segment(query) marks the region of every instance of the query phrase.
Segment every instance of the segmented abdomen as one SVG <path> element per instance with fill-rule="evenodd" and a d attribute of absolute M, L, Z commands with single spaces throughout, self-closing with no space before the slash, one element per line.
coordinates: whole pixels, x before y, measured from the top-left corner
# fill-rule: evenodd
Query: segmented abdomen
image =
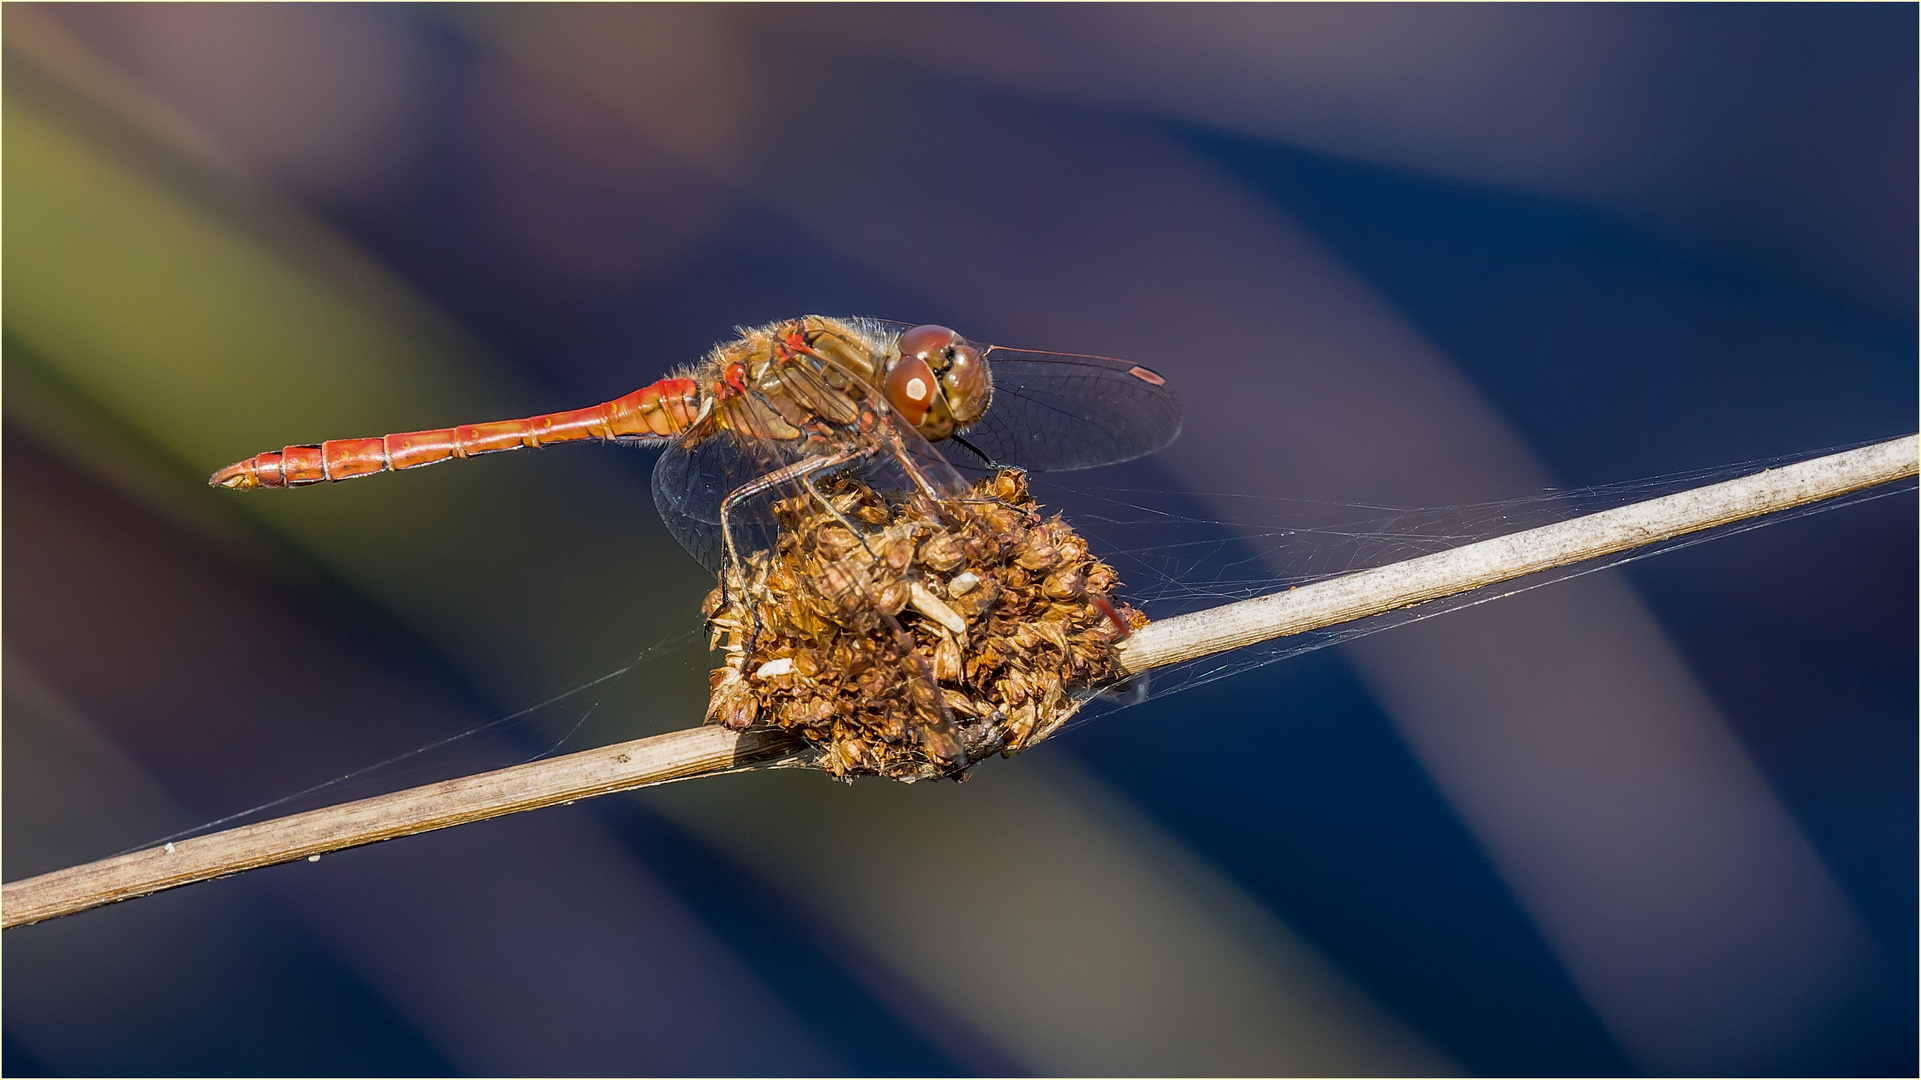
<path fill-rule="evenodd" d="M 590 408 L 545 414 L 523 419 L 283 447 L 228 466 L 211 476 L 210 484 L 228 488 L 291 487 L 424 466 L 454 458 L 575 441 L 649 441 L 676 435 L 686 430 L 699 417 L 701 401 L 698 384 L 691 378 L 668 378 L 614 400 Z"/>

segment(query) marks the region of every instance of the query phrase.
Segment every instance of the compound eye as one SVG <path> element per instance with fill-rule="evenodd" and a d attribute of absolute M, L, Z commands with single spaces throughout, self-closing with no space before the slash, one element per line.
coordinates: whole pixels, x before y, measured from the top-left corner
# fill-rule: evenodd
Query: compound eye
<path fill-rule="evenodd" d="M 912 425 L 920 426 L 934 403 L 938 386 L 935 375 L 925 359 L 918 356 L 904 354 L 886 376 L 883 389 L 890 404 Z"/>
<path fill-rule="evenodd" d="M 899 352 L 902 359 L 915 358 L 924 362 L 937 371 L 946 367 L 954 348 L 965 345 L 965 341 L 957 333 L 946 327 L 928 324 L 914 327 L 904 332 L 899 339 Z"/>
<path fill-rule="evenodd" d="M 947 348 L 948 364 L 938 373 L 956 425 L 964 427 L 980 419 L 985 412 L 991 399 L 992 385 L 988 364 L 973 345 L 959 338 Z"/>
<path fill-rule="evenodd" d="M 899 358 L 887 376 L 885 387 L 890 403 L 933 442 L 948 437 L 956 426 L 972 425 L 985 413 L 992 394 L 991 374 L 981 352 L 950 328 L 931 324 L 918 326 L 904 332 L 898 342 Z M 916 393 L 924 376 L 929 378 L 926 397 Z"/>

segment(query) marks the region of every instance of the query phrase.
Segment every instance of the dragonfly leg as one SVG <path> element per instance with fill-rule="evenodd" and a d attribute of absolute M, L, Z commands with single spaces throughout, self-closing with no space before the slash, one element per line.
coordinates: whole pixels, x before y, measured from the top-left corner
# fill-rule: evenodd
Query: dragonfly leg
<path fill-rule="evenodd" d="M 957 521 L 947 507 L 948 498 L 968 499 L 965 494 L 949 495 L 940 491 L 927 478 L 920 467 L 913 459 L 899 435 L 891 430 L 883 429 L 885 433 L 884 441 L 888 451 L 904 471 L 921 494 L 926 498 L 931 512 L 939 519 L 950 525 L 956 525 Z"/>
<path fill-rule="evenodd" d="M 919 725 L 918 735 L 930 756 L 957 769 L 966 770 L 969 762 L 951 711 L 946 704 L 931 665 L 914 647 L 914 638 L 893 615 L 885 616 L 907 658 L 911 670 L 908 677 L 917 680 L 927 699 L 922 703 L 931 706 L 931 722 Z"/>
<path fill-rule="evenodd" d="M 746 582 L 746 568 L 740 545 L 736 541 L 731 515 L 736 505 L 748 499 L 775 489 L 791 481 L 801 481 L 818 499 L 819 493 L 812 488 L 811 478 L 814 474 L 846 464 L 866 455 L 860 450 L 844 449 L 831 454 L 804 459 L 767 474 L 731 492 L 722 503 L 719 511 L 725 566 L 739 574 L 742 581 Z M 751 653 L 753 638 L 758 634 L 758 613 L 752 615 L 753 626 L 749 634 L 748 648 Z M 728 599 L 728 573 L 722 573 L 722 604 Z"/>
<path fill-rule="evenodd" d="M 997 461 L 981 449 L 958 434 L 949 436 L 949 441 L 954 442 L 965 449 L 981 462 L 983 467 L 997 473 L 1012 472 L 1024 475 L 1029 471 L 1023 467 L 1005 464 Z M 1006 506 L 1010 505 L 997 496 L 968 495 L 961 499 L 966 502 L 991 503 Z"/>
<path fill-rule="evenodd" d="M 814 474 L 838 467 L 866 456 L 866 452 L 853 449 L 843 449 L 830 454 L 804 459 L 767 474 L 732 491 L 723 501 L 720 508 L 721 525 L 727 558 L 737 566 L 741 557 L 740 550 L 735 541 L 730 514 L 736 505 L 748 499 L 775 489 L 791 481 L 800 481 L 819 498 L 819 493 L 813 490 L 811 478 Z"/>
<path fill-rule="evenodd" d="M 960 435 L 955 434 L 949 436 L 948 441 L 954 442 L 968 451 L 978 459 L 986 469 L 997 472 L 1011 470 L 1025 471 L 1016 466 L 1009 466 L 998 461 Z"/>
<path fill-rule="evenodd" d="M 800 479 L 815 500 L 858 540 L 871 559 L 878 561 L 879 556 L 869 544 L 864 530 L 849 519 L 815 486 L 815 476 L 810 473 Z"/>

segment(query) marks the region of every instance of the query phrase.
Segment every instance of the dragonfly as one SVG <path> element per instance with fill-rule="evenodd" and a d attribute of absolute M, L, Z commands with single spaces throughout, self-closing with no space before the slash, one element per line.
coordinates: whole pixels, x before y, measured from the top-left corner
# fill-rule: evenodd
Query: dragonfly
<path fill-rule="evenodd" d="M 1126 461 L 1164 448 L 1179 434 L 1183 420 L 1178 396 L 1162 376 L 1148 367 L 1110 358 L 975 344 L 945 326 L 811 315 L 738 331 L 698 362 L 624 396 L 587 408 L 517 419 L 282 447 L 227 466 L 211 476 L 212 485 L 229 489 L 290 488 L 404 470 L 497 452 L 583 441 L 666 446 L 651 476 L 655 505 L 674 538 L 710 572 L 773 543 L 771 499 L 803 492 L 818 498 L 817 480 L 839 471 L 879 473 L 932 500 L 967 497 L 969 485 L 933 444 L 952 442 L 982 468 L 1017 467 L 1032 471 L 1074 470 Z"/>

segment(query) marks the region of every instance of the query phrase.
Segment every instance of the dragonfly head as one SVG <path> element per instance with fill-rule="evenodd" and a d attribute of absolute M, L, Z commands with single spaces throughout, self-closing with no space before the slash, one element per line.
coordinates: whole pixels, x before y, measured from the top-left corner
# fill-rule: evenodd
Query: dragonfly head
<path fill-rule="evenodd" d="M 992 397 L 992 381 L 988 366 L 980 351 L 951 329 L 934 325 L 921 325 L 904 332 L 899 339 L 898 356 L 888 370 L 883 387 L 890 404 L 929 441 L 939 441 L 978 420 L 985 412 Z"/>

